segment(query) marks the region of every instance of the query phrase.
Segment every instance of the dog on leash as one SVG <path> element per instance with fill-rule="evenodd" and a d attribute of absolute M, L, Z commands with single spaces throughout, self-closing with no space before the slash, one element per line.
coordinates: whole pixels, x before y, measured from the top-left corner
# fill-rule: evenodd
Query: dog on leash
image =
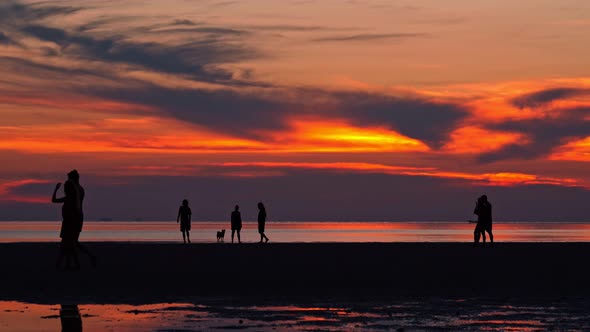
<path fill-rule="evenodd" d="M 222 230 L 217 232 L 217 240 L 218 242 L 222 242 L 224 241 L 225 229 Z"/>

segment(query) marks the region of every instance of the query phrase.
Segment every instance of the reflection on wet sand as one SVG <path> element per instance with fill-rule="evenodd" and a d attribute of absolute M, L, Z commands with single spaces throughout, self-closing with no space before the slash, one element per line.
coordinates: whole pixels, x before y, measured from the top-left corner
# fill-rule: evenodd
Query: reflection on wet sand
<path fill-rule="evenodd" d="M 232 302 L 226 299 L 204 304 L 170 303 L 139 305 L 99 305 L 95 304 L 73 305 L 38 305 L 15 302 L 0 302 L 0 330 L 15 331 L 52 331 L 59 330 L 56 325 L 58 317 L 64 332 L 82 331 L 82 318 L 87 331 L 112 331 L 133 332 L 137 331 L 235 329 L 250 331 L 292 330 L 296 331 L 311 330 L 339 331 L 344 330 L 372 331 L 377 330 L 425 330 L 442 329 L 488 331 L 520 331 L 565 330 L 590 330 L 589 300 L 573 300 L 565 302 L 542 301 L 542 306 L 520 303 L 509 304 L 475 299 L 459 299 L 453 300 L 433 299 L 392 303 L 341 303 L 337 305 L 331 302 L 303 305 L 267 304 L 257 306 L 245 305 L 223 305 Z M 54 314 L 59 309 L 59 315 Z"/>
<path fill-rule="evenodd" d="M 72 304 L 61 304 L 60 313 L 60 319 L 62 328 L 62 332 L 83 332 L 82 318 L 79 310 L 78 305 Z"/>

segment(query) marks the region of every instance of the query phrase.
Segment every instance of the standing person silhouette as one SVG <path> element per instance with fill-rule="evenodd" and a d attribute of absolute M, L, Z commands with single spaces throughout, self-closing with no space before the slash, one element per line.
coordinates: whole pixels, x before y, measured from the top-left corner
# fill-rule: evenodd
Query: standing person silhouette
<path fill-rule="evenodd" d="M 260 243 L 263 243 L 263 238 L 268 243 L 269 239 L 265 234 L 265 224 L 267 215 L 266 212 L 265 208 L 262 202 L 259 202 L 258 205 L 259 212 L 258 215 L 258 231 L 260 235 Z"/>
<path fill-rule="evenodd" d="M 487 199 L 487 195 L 483 195 L 478 198 L 474 211 L 474 212 L 478 217 L 478 221 L 475 228 L 474 233 L 474 246 L 479 242 L 480 234 L 483 240 L 482 245 L 485 246 L 486 237 L 485 232 L 489 235 L 491 246 L 493 246 L 492 219 L 492 205 Z"/>
<path fill-rule="evenodd" d="M 88 256 L 92 265 L 92 266 L 96 267 L 96 263 L 97 259 L 95 255 L 85 246 L 80 243 L 79 238 L 80 233 L 82 232 L 84 219 L 83 203 L 85 196 L 85 189 L 81 186 L 79 181 L 80 177 L 78 171 L 74 169 L 68 174 L 68 178 L 73 182 L 76 187 L 78 196 L 78 214 L 77 227 L 78 225 L 76 240 L 76 249 Z"/>
<path fill-rule="evenodd" d="M 237 232 L 238 243 L 241 243 L 240 234 L 240 233 L 242 226 L 242 222 L 241 215 L 239 211 L 239 207 L 237 204 L 234 211 L 231 214 L 231 225 L 232 235 L 231 233 L 232 244 L 234 241 L 234 234 Z"/>
<path fill-rule="evenodd" d="M 63 203 L 62 208 L 62 223 L 60 233 L 61 242 L 60 249 L 56 263 L 56 268 L 59 268 L 63 259 L 66 259 L 65 270 L 71 269 L 71 264 L 73 260 L 75 270 L 80 268 L 76 248 L 80 227 L 81 213 L 81 206 L 79 188 L 72 179 L 73 172 L 69 172 L 67 181 L 64 184 L 64 190 L 65 196 L 60 198 L 56 197 L 58 191 L 61 186 L 61 182 L 56 184 L 52 197 L 52 203 Z"/>
<path fill-rule="evenodd" d="M 184 199 L 179 209 L 177 219 L 177 223 L 181 222 L 180 223 L 180 230 L 182 233 L 183 239 L 183 243 L 187 243 L 191 243 L 190 239 L 191 219 L 192 213 L 187 199 Z"/>

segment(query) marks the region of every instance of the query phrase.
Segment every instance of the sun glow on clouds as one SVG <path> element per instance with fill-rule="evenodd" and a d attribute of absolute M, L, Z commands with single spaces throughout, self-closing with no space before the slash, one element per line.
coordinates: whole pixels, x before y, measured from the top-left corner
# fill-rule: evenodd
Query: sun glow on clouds
<path fill-rule="evenodd" d="M 450 134 L 450 140 L 442 149 L 452 153 L 479 153 L 493 151 L 510 144 L 523 144 L 527 142 L 526 135 L 518 133 L 503 132 L 497 131 L 493 131 L 474 126 L 465 126 L 457 129 Z"/>
<path fill-rule="evenodd" d="M 590 137 L 586 137 L 585 139 L 571 142 L 561 147 L 550 156 L 549 158 L 556 161 L 563 160 L 569 161 L 590 162 Z"/>
<path fill-rule="evenodd" d="M 418 140 L 407 137 L 388 129 L 375 127 L 371 128 L 356 127 L 342 120 L 317 120 L 294 120 L 289 123 L 291 131 L 286 133 L 282 132 L 269 133 L 272 140 L 281 143 L 277 148 L 277 152 L 281 150 L 280 145 L 286 143 L 286 151 L 309 152 L 405 152 L 409 151 L 418 152 L 424 152 L 429 150 L 428 146 Z"/>
<path fill-rule="evenodd" d="M 263 140 L 244 139 L 215 133 L 208 130 L 169 119 L 149 117 L 138 118 L 109 118 L 102 121 L 83 124 L 65 124 L 46 126 L 38 125 L 34 128 L 20 127 L 0 127 L 7 134 L 0 142 L 0 149 L 4 149 L 33 152 L 147 152 L 167 154 L 174 153 L 234 153 L 247 151 L 265 153 L 334 152 L 405 152 L 409 151 L 424 152 L 430 149 L 420 141 L 406 137 L 390 130 L 379 128 L 365 128 L 355 127 L 342 121 L 293 121 L 289 132 L 267 132 L 268 138 Z M 61 133 L 71 133 L 65 136 Z"/>

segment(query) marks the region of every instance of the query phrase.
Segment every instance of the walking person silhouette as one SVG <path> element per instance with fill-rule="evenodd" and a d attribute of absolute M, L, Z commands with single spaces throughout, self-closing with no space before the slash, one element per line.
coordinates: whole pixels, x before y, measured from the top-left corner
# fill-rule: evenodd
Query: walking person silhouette
<path fill-rule="evenodd" d="M 231 214 L 231 225 L 232 235 L 231 233 L 232 244 L 234 241 L 234 234 L 237 232 L 238 243 L 241 243 L 240 234 L 240 233 L 242 226 L 242 222 L 241 215 L 239 211 L 239 207 L 237 204 L 234 211 Z"/>
<path fill-rule="evenodd" d="M 491 246 L 493 246 L 492 219 L 492 205 L 488 200 L 486 195 L 483 195 L 477 199 L 475 208 L 474 212 L 478 217 L 478 221 L 475 228 L 474 233 L 474 247 L 478 243 L 481 235 L 483 240 L 481 245 L 485 246 L 486 238 L 485 231 L 489 235 Z"/>
<path fill-rule="evenodd" d="M 268 243 L 269 239 L 265 234 L 265 224 L 267 215 L 266 212 L 265 208 L 262 202 L 259 202 L 258 205 L 259 212 L 258 215 L 258 231 L 260 235 L 260 243 L 263 243 L 263 238 Z"/>
<path fill-rule="evenodd" d="M 181 222 L 180 223 L 180 230 L 182 233 L 183 243 L 191 243 L 190 239 L 191 221 L 192 212 L 191 211 L 188 200 L 184 199 L 179 209 L 177 219 L 177 223 Z"/>

